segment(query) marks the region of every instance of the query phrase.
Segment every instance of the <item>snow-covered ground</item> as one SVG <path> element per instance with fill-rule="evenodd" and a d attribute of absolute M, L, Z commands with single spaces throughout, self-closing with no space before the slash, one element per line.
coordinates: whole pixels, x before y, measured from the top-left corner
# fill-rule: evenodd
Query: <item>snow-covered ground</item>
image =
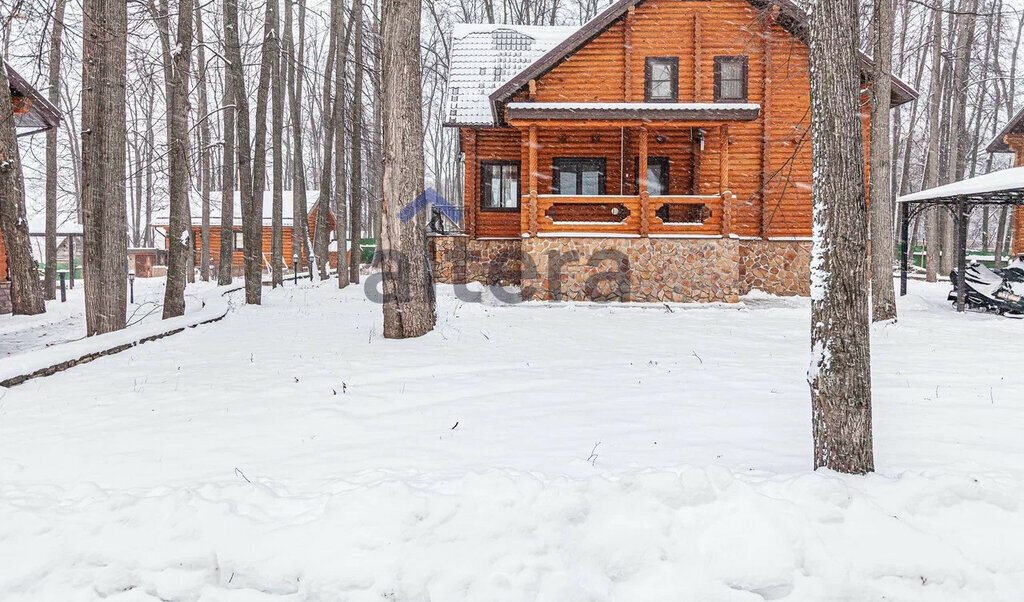
<path fill-rule="evenodd" d="M 78 280 L 74 289 L 67 288 L 67 302 L 61 302 L 59 289 L 56 300 L 46 302 L 46 313 L 34 316 L 0 315 L 0 358 L 40 349 L 83 338 L 86 333 L 83 281 Z M 140 279 L 134 281 L 134 304 L 129 304 L 127 312 L 129 326 L 161 320 L 165 278 Z M 202 307 L 198 292 L 211 287 L 200 283 L 189 287 L 186 296 L 186 314 Z"/>
<path fill-rule="evenodd" d="M 1024 376 L 1019 363 L 1024 321 L 953 312 L 944 301 L 947 287 L 913 282 L 899 324 L 877 327 L 873 341 L 876 474 L 861 478 L 811 471 L 809 396 L 804 376 L 809 360 L 809 301 L 758 297 L 733 306 L 600 306 L 461 302 L 445 287 L 439 291 L 439 328 L 421 340 L 383 340 L 380 311 L 356 286 L 340 292 L 333 283 L 265 292 L 263 307 L 240 307 L 225 319 L 0 393 L 0 600 L 254 600 L 450 601 L 909 600 L 1019 600 L 1024 584 Z"/>

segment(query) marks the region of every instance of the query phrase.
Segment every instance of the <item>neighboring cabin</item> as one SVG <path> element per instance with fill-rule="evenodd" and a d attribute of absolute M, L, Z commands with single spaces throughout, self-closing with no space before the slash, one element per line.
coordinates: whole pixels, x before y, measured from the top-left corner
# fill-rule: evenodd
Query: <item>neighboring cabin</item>
<path fill-rule="evenodd" d="M 283 197 L 282 231 L 284 271 L 292 270 L 293 252 L 297 249 L 300 256 L 300 269 L 307 269 L 308 263 L 301 245 L 294 245 L 292 236 L 293 216 L 292 191 L 285 191 Z M 242 276 L 244 263 L 243 252 L 243 239 L 240 194 L 237 190 L 234 195 L 233 222 L 234 251 L 232 257 L 233 274 Z M 211 192 L 210 243 L 210 253 L 214 267 L 219 269 L 219 254 L 221 235 L 221 191 Z M 263 272 L 270 272 L 270 252 L 272 241 L 272 202 L 268 191 L 264 197 L 262 224 Z M 195 265 L 200 265 L 202 219 L 201 214 L 202 203 L 199 194 L 190 194 L 192 243 Z M 314 233 L 319 208 L 318 191 L 307 191 L 307 205 L 309 212 L 307 219 L 310 236 Z M 154 225 L 163 236 L 165 252 L 168 247 L 167 232 L 169 215 L 165 209 L 154 221 Z M 329 210 L 327 220 L 332 249 L 330 259 L 331 268 L 336 267 L 337 258 L 334 240 L 335 218 Z"/>
<path fill-rule="evenodd" d="M 987 150 L 991 153 L 1005 153 L 1014 155 L 1014 167 L 1024 167 L 1024 108 L 1017 113 L 989 146 Z M 1024 207 L 1014 207 L 1012 230 L 1012 255 L 1024 255 Z"/>
<path fill-rule="evenodd" d="M 454 28 L 447 126 L 459 128 L 465 175 L 465 236 L 431 237 L 436 275 L 442 281 L 520 282 L 526 299 L 625 299 L 639 301 L 732 301 L 754 288 L 782 295 L 808 294 L 812 226 L 810 117 L 806 15 L 788 1 L 710 0 L 619 0 L 581 28 L 459 25 Z M 893 106 L 913 100 L 917 93 L 894 79 Z M 620 282 L 597 282 L 595 274 L 628 270 Z M 866 135 L 870 110 L 865 93 L 863 117 Z M 865 72 L 871 61 L 862 56 Z"/>

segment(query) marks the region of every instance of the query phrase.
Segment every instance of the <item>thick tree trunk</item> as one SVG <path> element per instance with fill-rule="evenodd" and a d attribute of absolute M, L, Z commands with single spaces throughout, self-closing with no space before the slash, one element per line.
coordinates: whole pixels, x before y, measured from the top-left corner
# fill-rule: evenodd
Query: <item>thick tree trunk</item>
<path fill-rule="evenodd" d="M 126 76 L 127 4 L 105 0 L 84 0 L 82 103 L 82 190 L 84 245 L 84 264 L 87 335 L 93 335 L 123 329 L 126 321 L 127 285 L 126 272 L 126 236 L 127 228 L 125 178 L 126 128 Z"/>
<path fill-rule="evenodd" d="M 873 471 L 871 407 L 870 326 L 868 299 L 867 232 L 858 58 L 858 0 L 817 0 L 812 11 L 810 53 L 813 162 L 814 239 L 812 265 L 812 364 L 808 375 L 811 391 L 815 466 L 850 473 L 863 473 Z"/>
<path fill-rule="evenodd" d="M 249 304 L 260 304 L 262 289 L 262 203 L 263 173 L 259 173 L 259 178 L 254 180 L 252 159 L 254 151 L 250 145 L 250 132 L 249 107 L 246 92 L 238 29 L 238 9 L 237 0 L 224 0 L 225 44 L 229 64 L 228 79 L 233 90 L 234 103 L 236 108 L 236 155 L 242 217 L 244 277 L 245 281 L 245 302 Z M 265 151 L 265 144 L 255 150 L 257 154 Z M 259 189 L 258 198 L 254 198 L 254 184 Z M 264 136 L 266 116 L 264 105 L 263 123 Z M 264 78 L 261 74 L 260 87 L 264 84 Z M 259 131 L 259 115 L 257 115 L 257 131 Z M 266 91 L 264 86 L 263 95 L 265 105 Z"/>
<path fill-rule="evenodd" d="M 354 78 L 352 98 L 351 150 L 350 219 L 351 240 L 349 270 L 349 280 L 354 283 L 358 283 L 360 279 L 359 271 L 361 260 L 361 239 L 363 234 L 362 201 L 362 156 L 363 68 L 363 23 L 362 0 L 353 0 L 353 18 L 355 30 L 354 41 Z"/>
<path fill-rule="evenodd" d="M 192 0 L 178 0 L 177 42 L 172 60 L 172 76 L 170 88 L 168 145 L 169 149 L 169 212 L 167 276 L 162 317 L 166 319 L 184 315 L 184 295 L 188 265 L 188 254 L 192 253 L 192 243 L 189 201 L 189 88 L 191 64 L 194 10 Z"/>
<path fill-rule="evenodd" d="M 938 186 L 939 176 L 940 124 L 941 96 L 942 28 L 941 0 L 936 0 L 936 5 L 933 11 L 932 36 L 932 69 L 929 90 L 929 137 L 926 161 L 926 171 L 923 189 L 928 189 Z M 926 220 L 927 267 L 926 278 L 928 282 L 937 282 L 940 263 L 942 236 L 939 217 L 939 208 L 927 209 Z"/>
<path fill-rule="evenodd" d="M 222 123 L 223 137 L 222 159 L 221 206 L 220 237 L 218 259 L 218 285 L 224 286 L 232 284 L 233 274 L 233 256 L 235 248 L 234 229 L 235 153 L 235 117 L 234 98 L 230 78 L 226 77 L 223 99 Z"/>
<path fill-rule="evenodd" d="M 875 45 L 872 85 L 870 150 L 870 191 L 872 320 L 876 322 L 896 319 L 897 312 L 892 272 L 894 263 L 893 246 L 892 162 L 890 139 L 890 100 L 892 88 L 892 59 L 893 27 L 892 0 L 875 0 L 873 31 Z"/>
<path fill-rule="evenodd" d="M 6 248 L 8 267 L 11 279 L 11 295 L 14 314 L 27 315 L 39 314 L 46 310 L 36 266 L 32 255 L 26 211 L 22 167 L 13 116 L 14 109 L 6 70 L 0 63 L 0 116 L 8 116 L 0 119 L 0 235 Z"/>
<path fill-rule="evenodd" d="M 46 299 L 55 299 L 57 268 L 57 157 L 58 128 L 47 130 L 46 139 L 46 169 L 45 250 L 46 254 L 43 290 Z M 61 61 L 65 6 L 67 0 L 56 0 L 53 18 L 53 27 L 50 38 L 49 67 L 49 82 L 48 99 L 55 107 L 60 105 Z"/>
<path fill-rule="evenodd" d="M 384 321 L 384 335 L 388 338 L 408 338 L 421 336 L 433 330 L 436 321 L 434 289 L 426 253 L 425 212 L 421 211 L 405 221 L 400 218 L 400 212 L 424 192 L 424 182 L 420 38 L 421 0 L 389 0 L 383 5 L 382 44 L 384 119 L 384 164 L 382 218 Z"/>
<path fill-rule="evenodd" d="M 200 74 L 198 83 L 199 93 L 199 110 L 201 193 L 202 198 L 201 221 L 200 276 L 203 281 L 210 281 L 211 250 L 210 245 L 210 202 L 212 171 L 211 170 L 209 109 L 207 91 L 207 71 L 201 5 L 196 5 L 197 60 Z"/>
<path fill-rule="evenodd" d="M 271 0 L 267 3 L 273 10 L 271 27 L 273 31 L 273 44 L 268 43 L 274 53 L 271 65 L 272 95 L 272 152 L 273 160 L 272 183 L 272 232 L 270 256 L 272 287 L 283 285 L 283 213 L 284 165 L 283 142 L 284 84 L 281 71 L 282 57 L 278 34 L 279 29 L 278 18 L 278 0 Z"/>
<path fill-rule="evenodd" d="M 290 96 L 290 111 L 292 139 L 292 154 L 293 224 L 292 228 L 293 246 L 293 253 L 306 261 L 310 261 L 310 254 L 308 224 L 308 208 L 307 203 L 302 128 L 302 98 L 304 71 L 305 0 L 298 0 L 298 51 L 296 55 L 295 43 L 292 34 L 292 0 L 287 0 L 287 10 L 285 18 L 285 49 L 289 60 L 288 67 L 288 88 Z"/>

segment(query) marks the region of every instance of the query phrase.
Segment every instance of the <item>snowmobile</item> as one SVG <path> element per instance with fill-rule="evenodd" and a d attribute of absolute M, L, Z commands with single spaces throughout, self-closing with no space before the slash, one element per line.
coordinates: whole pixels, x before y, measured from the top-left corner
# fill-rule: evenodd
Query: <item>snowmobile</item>
<path fill-rule="evenodd" d="M 994 270 L 976 262 L 967 267 L 963 281 L 965 285 L 965 305 L 971 310 L 997 313 L 1009 317 L 1024 319 L 1024 260 L 1017 258 L 1005 270 Z M 961 284 L 959 275 L 955 269 L 949 274 L 953 289 L 947 298 L 955 304 L 957 301 L 959 288 Z"/>

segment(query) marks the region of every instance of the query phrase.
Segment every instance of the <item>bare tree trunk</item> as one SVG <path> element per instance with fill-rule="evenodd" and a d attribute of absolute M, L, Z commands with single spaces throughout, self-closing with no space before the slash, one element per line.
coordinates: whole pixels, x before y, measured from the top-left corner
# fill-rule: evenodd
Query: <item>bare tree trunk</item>
<path fill-rule="evenodd" d="M 45 312 L 45 305 L 36 267 L 32 256 L 25 202 L 25 194 L 21 161 L 13 116 L 14 111 L 10 85 L 6 70 L 0 62 L 0 117 L 0 135 L 0 234 L 6 247 L 8 268 L 11 276 L 11 296 L 14 314 L 33 315 Z"/>
<path fill-rule="evenodd" d="M 58 128 L 47 130 L 46 139 L 46 194 L 45 225 L 46 229 L 45 248 L 45 266 L 43 290 L 45 299 L 55 299 L 57 268 L 57 160 L 57 144 Z M 49 66 L 49 82 L 48 99 L 54 106 L 58 106 L 60 101 L 60 92 L 62 40 L 66 0 L 56 0 L 53 18 L 53 27 L 50 39 Z"/>
<path fill-rule="evenodd" d="M 346 287 L 349 282 L 347 263 L 345 257 L 347 248 L 346 241 L 347 231 L 347 184 L 345 145 L 346 125 L 346 105 L 345 101 L 346 81 L 350 37 L 354 20 L 354 11 L 359 0 L 353 2 L 353 8 L 345 28 L 345 34 L 336 51 L 335 68 L 335 101 L 333 106 L 334 132 L 334 178 L 335 186 L 334 193 L 335 239 L 337 243 L 337 272 L 339 289 Z M 339 11 L 342 6 L 339 1 Z"/>
<path fill-rule="evenodd" d="M 273 30 L 273 60 L 271 64 L 272 92 L 272 150 L 273 160 L 272 183 L 272 230 L 270 259 L 272 287 L 283 285 L 283 213 L 284 165 L 283 142 L 284 84 L 282 80 L 281 65 L 283 58 L 279 43 L 278 0 L 269 0 L 268 5 L 273 7 L 273 22 L 271 26 Z"/>
<path fill-rule="evenodd" d="M 82 189 L 84 240 L 84 267 L 87 335 L 94 335 L 123 329 L 126 321 L 127 286 L 126 275 L 126 236 L 127 226 L 125 193 L 127 4 L 105 0 L 84 0 L 82 103 L 83 154 Z"/>
<path fill-rule="evenodd" d="M 327 279 L 329 270 L 328 227 L 327 212 L 331 210 L 332 198 L 331 191 L 334 139 L 334 122 L 331 92 L 332 86 L 332 75 L 339 51 L 338 44 L 341 29 L 340 0 L 331 0 L 331 16 L 330 37 L 322 95 L 322 123 L 324 132 L 323 145 L 323 160 L 321 172 L 317 215 L 315 220 L 314 243 L 314 252 L 321 281 Z"/>
<path fill-rule="evenodd" d="M 860 117 L 860 87 L 858 63 L 858 0 L 817 0 L 812 12 L 810 50 L 813 161 L 814 237 L 812 265 L 812 347 L 814 356 L 809 374 L 811 392 L 815 466 L 848 473 L 863 473 L 873 471 L 871 405 L 870 324 L 868 301 L 863 291 L 868 289 L 867 243 L 868 239 L 864 176 L 863 141 Z"/>
<path fill-rule="evenodd" d="M 942 90 L 941 79 L 942 45 L 942 0 L 935 0 L 936 5 L 933 10 L 932 37 L 932 69 L 929 90 L 929 139 L 927 152 L 924 188 L 929 189 L 938 186 L 939 177 L 940 117 Z M 939 218 L 939 208 L 932 208 L 927 210 L 926 224 L 927 266 L 926 278 L 928 282 L 937 282 L 940 262 L 942 236 Z"/>
<path fill-rule="evenodd" d="M 146 116 L 147 140 L 146 173 L 146 199 L 145 216 L 146 228 L 144 246 L 151 248 L 155 245 L 152 223 L 153 217 L 154 166 L 155 156 L 155 136 L 153 124 L 153 112 L 155 96 L 155 90 L 150 86 L 148 100 L 148 108 Z"/>
<path fill-rule="evenodd" d="M 255 134 L 253 144 L 253 172 L 251 214 L 250 225 L 243 224 L 246 233 L 244 245 L 250 245 L 249 238 L 257 239 L 251 242 L 254 262 L 249 262 L 249 251 L 246 252 L 246 287 L 248 292 L 250 280 L 260 283 L 253 288 L 262 287 L 262 271 L 264 259 L 262 244 L 262 222 L 266 174 L 266 149 L 268 101 L 273 64 L 279 58 L 277 30 L 273 25 L 277 19 L 277 1 L 266 2 L 260 76 L 257 92 L 255 118 Z M 255 291 L 256 304 L 261 291 Z M 245 212 L 243 207 L 243 222 Z"/>
<path fill-rule="evenodd" d="M 421 211 L 404 222 L 399 216 L 402 209 L 423 193 L 424 183 L 421 70 L 420 65 L 420 36 L 421 0 L 389 0 L 383 6 L 382 39 L 384 119 L 384 164 L 382 220 L 384 319 L 384 334 L 386 338 L 408 338 L 421 336 L 433 330 L 436 321 L 434 289 L 426 252 L 425 212 Z"/>
<path fill-rule="evenodd" d="M 169 179 L 169 212 L 167 276 L 162 317 L 166 319 L 184 315 L 184 292 L 186 283 L 187 255 L 192 252 L 192 234 L 189 213 L 189 128 L 188 117 L 190 108 L 188 96 L 191 64 L 194 10 L 192 0 L 179 0 L 178 8 L 177 41 L 172 60 L 172 74 L 169 105 L 169 130 L 168 134 L 170 174 Z"/>
<path fill-rule="evenodd" d="M 242 214 L 243 254 L 246 304 L 261 304 L 262 282 L 262 194 L 263 182 L 262 173 L 254 180 L 250 142 L 248 101 L 245 91 L 244 71 L 241 55 L 238 28 L 238 9 L 237 0 L 224 0 L 225 44 L 229 64 L 228 79 L 233 90 L 234 103 L 236 108 L 236 155 Z M 260 189 L 258 199 L 254 197 L 254 183 Z M 264 136 L 266 116 L 264 106 L 263 125 Z M 256 148 L 256 154 L 266 150 Z M 257 115 L 257 129 L 259 129 L 259 115 Z M 261 87 L 264 79 L 261 74 Z M 263 95 L 265 104 L 266 90 Z"/>
<path fill-rule="evenodd" d="M 228 77 L 226 77 L 223 99 L 223 132 L 220 235 L 218 259 L 218 285 L 224 286 L 232 284 L 233 274 L 233 257 L 235 248 L 234 229 L 235 153 L 235 113 L 233 91 Z"/>
<path fill-rule="evenodd" d="M 287 10 L 285 18 L 285 47 L 289 61 L 288 66 L 288 86 L 290 97 L 290 109 L 292 136 L 293 170 L 293 224 L 292 228 L 293 246 L 293 253 L 306 261 L 310 260 L 308 224 L 308 209 L 306 195 L 305 168 L 303 149 L 302 124 L 302 97 L 304 70 L 305 0 L 298 0 L 298 52 L 296 56 L 294 39 L 292 35 L 292 0 L 287 0 Z"/>
<path fill-rule="evenodd" d="M 207 91 L 207 70 L 202 19 L 201 5 L 196 5 L 196 18 L 197 57 L 200 75 L 198 84 L 199 92 L 199 109 L 201 192 L 202 199 L 201 220 L 200 276 L 203 281 L 210 281 L 211 250 L 210 245 L 210 202 L 212 171 L 211 170 L 209 109 Z"/>
<path fill-rule="evenodd" d="M 351 244 L 349 268 L 349 280 L 354 283 L 358 283 L 360 279 L 359 271 L 361 260 L 362 216 L 362 158 L 363 66 L 363 29 L 362 0 L 353 0 L 353 18 L 355 30 L 354 43 L 354 80 L 352 96 L 351 167 L 351 183 L 350 187 L 351 201 L 350 225 L 351 235 Z"/>
<path fill-rule="evenodd" d="M 890 120 L 892 81 L 892 61 L 893 27 L 892 0 L 874 0 L 873 34 L 875 51 L 872 78 L 871 125 L 870 140 L 870 195 L 872 320 L 877 322 L 897 319 L 897 311 L 892 272 L 894 263 L 893 244 L 892 163 L 890 136 Z"/>

